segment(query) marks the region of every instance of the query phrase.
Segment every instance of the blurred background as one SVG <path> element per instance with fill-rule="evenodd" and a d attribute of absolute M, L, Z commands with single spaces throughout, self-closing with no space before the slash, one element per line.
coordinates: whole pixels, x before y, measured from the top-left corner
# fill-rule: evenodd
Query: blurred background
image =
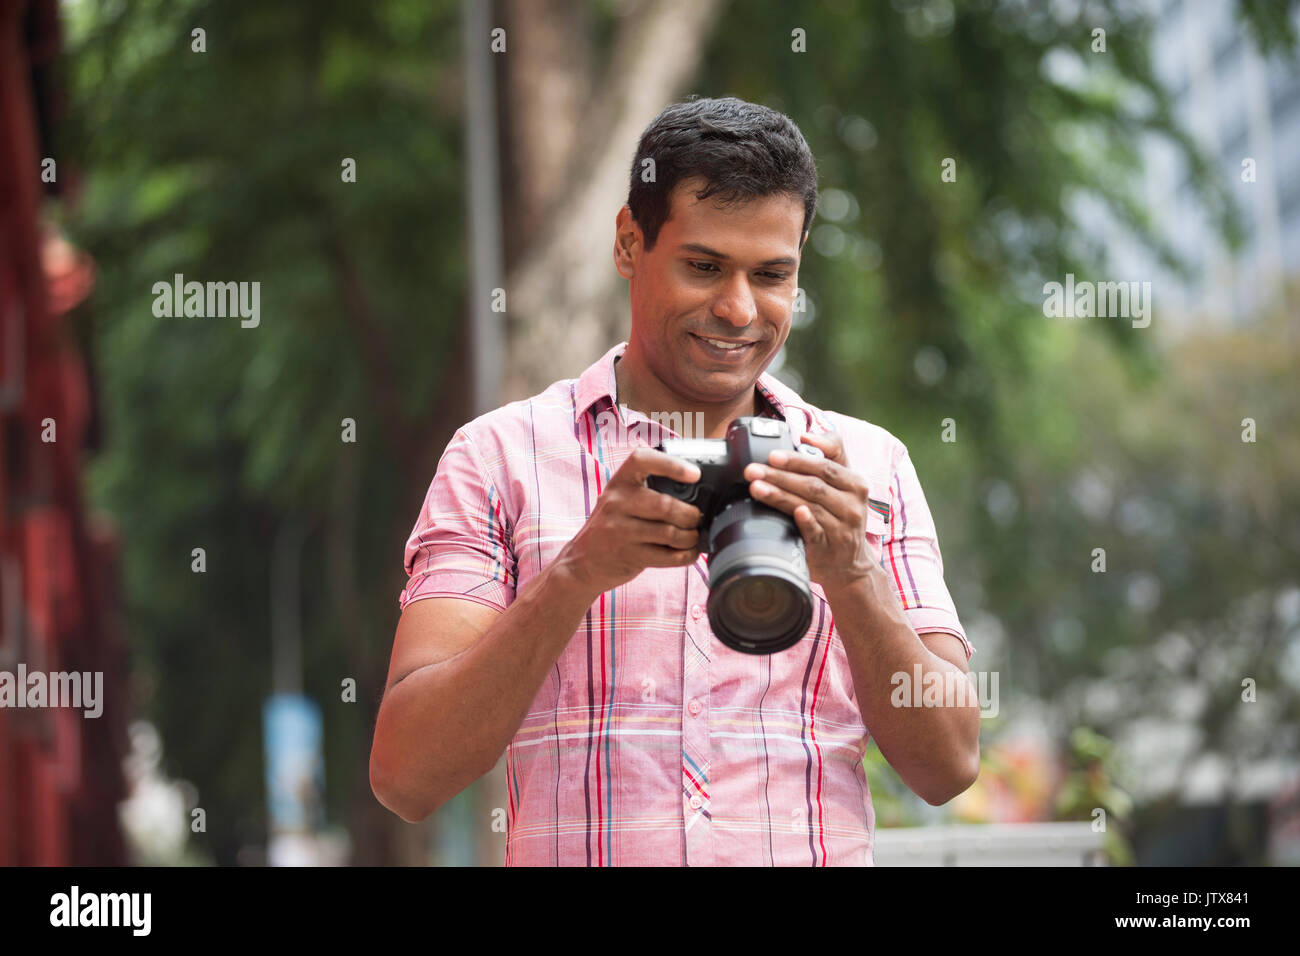
<path fill-rule="evenodd" d="M 366 763 L 404 583 L 403 549 L 444 445 L 466 419 L 580 372 L 629 331 L 626 292 L 609 251 L 637 137 L 664 106 L 689 94 L 741 96 L 791 115 L 817 156 L 822 195 L 799 277 L 807 299 L 773 371 L 815 403 L 882 424 L 908 444 L 939 527 L 948 583 L 976 651 L 971 669 L 998 675 L 999 713 L 982 722 L 983 771 L 974 788 L 939 809 L 910 794 L 873 746 L 866 765 L 881 828 L 1088 822 L 1112 864 L 1300 864 L 1300 59 L 1300 4 L 1283 0 L 927 0 L 784 2 L 773 0 L 316 0 L 310 3 L 196 0 L 6 0 L 0 7 L 0 416 L 0 666 L 104 672 L 105 709 L 97 721 L 66 710 L 0 710 L 0 863 L 501 865 L 505 840 L 500 767 L 421 825 L 405 824 L 372 797 Z M 1044 285 L 1067 280 L 1151 283 L 1151 322 L 1046 316 Z M 260 321 L 156 314 L 155 285 L 183 280 L 260 283 Z"/>

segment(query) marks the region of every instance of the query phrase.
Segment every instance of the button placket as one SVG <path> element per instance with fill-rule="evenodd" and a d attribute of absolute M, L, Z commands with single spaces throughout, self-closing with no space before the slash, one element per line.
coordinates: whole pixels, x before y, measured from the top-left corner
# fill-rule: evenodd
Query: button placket
<path fill-rule="evenodd" d="M 712 866 L 714 858 L 711 821 L 709 815 L 712 792 L 708 703 L 712 684 L 711 657 L 716 646 L 708 627 L 703 603 L 707 598 L 707 588 L 697 570 L 691 567 L 687 595 L 687 613 L 685 621 L 683 681 L 682 756 L 683 806 L 687 860 L 691 866 Z"/>

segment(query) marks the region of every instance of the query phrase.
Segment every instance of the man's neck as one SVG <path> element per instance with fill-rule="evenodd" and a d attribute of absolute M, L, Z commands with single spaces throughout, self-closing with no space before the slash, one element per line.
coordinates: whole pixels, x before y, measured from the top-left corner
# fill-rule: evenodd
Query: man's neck
<path fill-rule="evenodd" d="M 687 403 L 671 393 L 633 357 L 629 362 L 626 350 L 615 362 L 614 369 L 617 391 L 616 401 L 620 405 L 647 415 L 680 413 L 682 422 L 693 421 L 698 413 L 703 424 L 703 434 L 692 437 L 724 438 L 728 424 L 737 417 L 757 415 L 756 389 L 752 387 L 735 401 L 703 404 Z"/>

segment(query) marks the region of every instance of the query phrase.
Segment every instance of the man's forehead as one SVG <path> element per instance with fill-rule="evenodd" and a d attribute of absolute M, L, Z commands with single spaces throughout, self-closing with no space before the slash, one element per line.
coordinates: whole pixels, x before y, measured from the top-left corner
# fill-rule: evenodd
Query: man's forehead
<path fill-rule="evenodd" d="M 755 238 L 754 226 L 762 227 L 761 240 L 780 246 L 771 255 L 797 254 L 804 210 L 802 202 L 791 194 L 779 193 L 731 203 L 721 203 L 716 195 L 698 201 L 696 194 L 704 187 L 702 181 L 695 180 L 677 185 L 671 196 L 670 213 L 663 227 L 673 245 L 688 244 L 718 247 L 718 230 L 732 226 L 747 239 Z"/>

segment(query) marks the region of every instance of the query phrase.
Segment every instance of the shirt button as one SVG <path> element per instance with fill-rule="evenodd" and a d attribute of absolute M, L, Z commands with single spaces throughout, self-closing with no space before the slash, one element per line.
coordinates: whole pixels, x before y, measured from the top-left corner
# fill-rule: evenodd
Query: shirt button
<path fill-rule="evenodd" d="M 694 809 L 699 810 L 702 806 L 702 800 L 698 795 L 694 795 L 689 799 L 690 806 Z"/>
<path fill-rule="evenodd" d="M 701 704 L 698 699 L 692 699 L 688 705 L 688 711 L 693 716 L 698 716 L 703 709 Z"/>
<path fill-rule="evenodd" d="M 698 620 L 702 614 L 702 607 L 698 604 L 693 604 L 690 610 L 691 617 Z"/>

